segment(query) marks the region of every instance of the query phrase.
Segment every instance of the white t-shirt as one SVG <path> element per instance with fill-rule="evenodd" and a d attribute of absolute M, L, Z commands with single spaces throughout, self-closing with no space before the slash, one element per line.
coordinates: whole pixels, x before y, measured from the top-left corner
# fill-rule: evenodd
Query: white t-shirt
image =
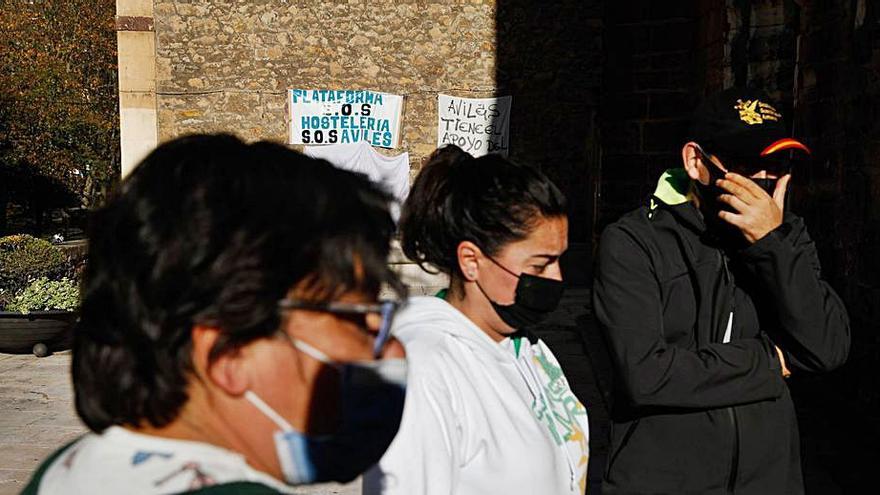
<path fill-rule="evenodd" d="M 135 433 L 120 427 L 110 427 L 101 434 L 87 434 L 68 448 L 48 467 L 39 483 L 38 494 L 90 495 L 107 493 L 131 495 L 146 494 L 168 494 L 185 492 L 207 487 L 241 481 L 259 483 L 268 487 L 267 491 L 275 490 L 284 493 L 293 493 L 293 489 L 272 477 L 249 466 L 240 454 L 207 443 L 169 439 Z"/>

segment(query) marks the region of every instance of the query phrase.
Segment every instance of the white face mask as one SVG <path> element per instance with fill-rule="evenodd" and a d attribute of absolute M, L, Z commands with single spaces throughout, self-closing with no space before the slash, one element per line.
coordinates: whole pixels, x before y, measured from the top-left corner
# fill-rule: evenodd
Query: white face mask
<path fill-rule="evenodd" d="M 405 359 L 391 359 L 337 364 L 322 352 L 301 341 L 290 339 L 298 350 L 339 370 L 341 377 L 340 387 L 341 423 L 336 432 L 326 435 L 312 436 L 295 430 L 290 423 L 250 390 L 245 393 L 245 398 L 277 425 L 280 430 L 273 433 L 276 451 L 286 483 L 293 485 L 332 481 L 339 482 L 351 481 L 379 460 L 397 433 L 403 412 L 407 367 Z"/>

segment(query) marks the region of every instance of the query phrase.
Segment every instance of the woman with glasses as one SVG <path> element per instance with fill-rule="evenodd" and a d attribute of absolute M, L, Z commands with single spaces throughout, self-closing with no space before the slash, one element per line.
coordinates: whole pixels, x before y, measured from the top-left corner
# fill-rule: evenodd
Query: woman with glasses
<path fill-rule="evenodd" d="M 563 290 L 559 259 L 567 247 L 566 200 L 557 188 L 540 172 L 493 155 L 475 159 L 454 146 L 436 150 L 416 179 L 403 209 L 400 226 L 403 252 L 427 270 L 439 270 L 450 276 L 450 287 L 436 297 L 412 297 L 393 322 L 392 332 L 406 346 L 409 371 L 406 405 L 400 431 L 378 466 L 365 475 L 364 494 L 584 494 L 588 459 L 588 426 L 585 408 L 576 398 L 550 349 L 526 330 L 555 309 Z"/>
<path fill-rule="evenodd" d="M 189 136 L 161 145 L 145 159 L 121 185 L 120 190 L 93 218 L 79 325 L 75 328 L 72 371 L 77 413 L 92 431 L 54 454 L 37 470 L 24 494 L 161 493 L 288 493 L 293 485 L 330 481 L 350 481 L 379 459 L 396 433 L 402 413 L 406 370 L 401 344 L 386 337 L 394 305 L 376 301 L 381 287 L 389 287 L 402 294 L 401 285 L 385 263 L 394 226 L 388 209 L 389 197 L 361 177 L 271 143 L 246 144 L 231 136 Z"/>

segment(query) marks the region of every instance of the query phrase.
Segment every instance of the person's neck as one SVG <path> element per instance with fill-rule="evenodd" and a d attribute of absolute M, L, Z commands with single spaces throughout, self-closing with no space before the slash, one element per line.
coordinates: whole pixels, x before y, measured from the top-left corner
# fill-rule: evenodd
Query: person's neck
<path fill-rule="evenodd" d="M 508 336 L 494 329 L 489 320 L 494 316 L 494 310 L 485 295 L 480 291 L 475 282 L 464 282 L 460 284 L 452 284 L 446 296 L 446 301 L 452 306 L 462 313 L 495 342 L 500 342 Z"/>
<path fill-rule="evenodd" d="M 135 427 L 126 427 L 138 433 L 165 438 L 201 442 L 219 446 L 231 450 L 235 450 L 233 443 L 228 441 L 229 435 L 225 434 L 227 428 L 212 414 L 204 414 L 200 416 L 198 421 L 194 421 L 196 411 L 200 410 L 205 411 L 210 409 L 205 407 L 206 397 L 199 387 L 190 387 L 188 394 L 188 399 L 176 417 L 170 422 L 162 426 L 155 426 L 147 422 Z"/>
<path fill-rule="evenodd" d="M 125 427 L 130 430 L 137 433 L 175 440 L 199 442 L 222 448 L 244 456 L 247 463 L 254 469 L 271 474 L 274 470 L 272 466 L 265 466 L 259 460 L 258 456 L 254 455 L 248 445 L 231 425 L 223 413 L 223 408 L 213 402 L 209 395 L 200 386 L 191 386 L 188 391 L 189 398 L 175 419 L 163 426 L 157 427 L 146 422 L 138 427 Z"/>

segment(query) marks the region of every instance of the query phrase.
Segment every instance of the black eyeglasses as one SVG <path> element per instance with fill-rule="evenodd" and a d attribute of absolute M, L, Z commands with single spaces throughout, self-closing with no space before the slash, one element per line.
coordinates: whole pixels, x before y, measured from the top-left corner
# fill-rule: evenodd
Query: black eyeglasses
<path fill-rule="evenodd" d="M 390 328 L 393 317 L 401 302 L 390 300 L 385 300 L 374 303 L 361 303 L 336 301 L 326 302 L 314 302 L 295 299 L 283 299 L 278 302 L 278 310 L 285 311 L 300 309 L 343 315 L 356 315 L 379 314 L 381 318 L 379 330 L 374 342 L 373 351 L 374 357 L 379 357 L 390 336 Z"/>

